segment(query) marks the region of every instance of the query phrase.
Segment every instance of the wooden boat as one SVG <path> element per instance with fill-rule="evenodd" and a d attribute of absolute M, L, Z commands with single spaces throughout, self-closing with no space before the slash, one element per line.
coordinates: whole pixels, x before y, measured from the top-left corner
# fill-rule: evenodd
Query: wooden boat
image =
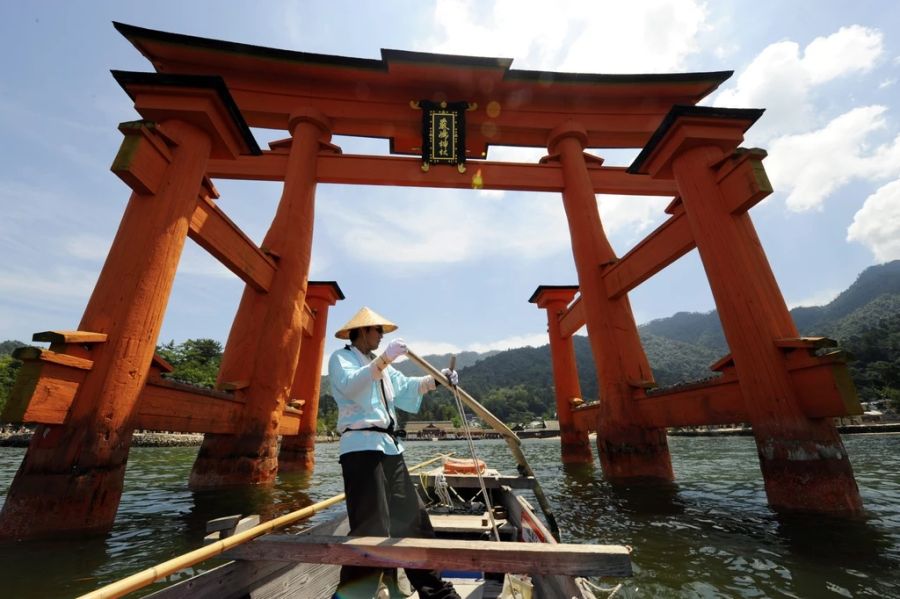
<path fill-rule="evenodd" d="M 535 513 L 524 494 L 535 487 L 534 478 L 525 476 L 509 477 L 489 469 L 472 473 L 445 473 L 441 466 L 413 475 L 419 492 L 426 502 L 437 539 L 349 537 L 346 517 L 337 517 L 296 534 L 267 534 L 226 551 L 223 555 L 233 561 L 149 595 L 155 599 L 301 598 L 305 599 L 330 598 L 335 591 L 341 563 L 386 568 L 434 568 L 442 572 L 464 599 L 510 597 L 595 599 L 595 586 L 582 577 L 631 576 L 630 550 L 624 546 L 558 544 L 545 523 Z M 467 469 L 459 460 L 450 463 L 452 472 Z M 402 592 L 405 588 L 402 573 L 399 586 Z M 408 588 L 411 597 L 418 596 Z"/>

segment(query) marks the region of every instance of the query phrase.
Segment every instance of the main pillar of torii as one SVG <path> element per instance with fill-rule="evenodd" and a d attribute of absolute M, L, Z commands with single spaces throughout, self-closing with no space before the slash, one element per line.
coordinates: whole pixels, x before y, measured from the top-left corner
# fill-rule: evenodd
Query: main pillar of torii
<path fill-rule="evenodd" d="M 564 312 L 578 290 L 578 286 L 540 286 L 528 301 L 547 311 L 548 332 L 554 383 L 556 405 L 561 437 L 561 458 L 564 464 L 589 464 L 594 462 L 588 437 L 588 431 L 584 429 L 576 429 L 572 411 L 574 406 L 582 397 L 572 336 L 564 336 L 560 330 L 559 315 Z"/>
<path fill-rule="evenodd" d="M 233 380 L 241 383 L 237 393 L 246 401 L 238 431 L 233 434 L 206 434 L 190 476 L 191 488 L 208 488 L 231 485 L 273 483 L 278 470 L 278 415 L 284 408 L 288 400 L 301 350 L 302 335 L 301 330 L 311 257 L 318 155 L 321 148 L 330 148 L 331 121 L 315 109 L 297 107 L 287 122 L 291 137 L 283 194 L 273 221 L 262 245 L 279 263 L 268 293 L 264 294 L 247 285 L 227 341 L 219 376 L 219 385 Z"/>
<path fill-rule="evenodd" d="M 335 282 L 310 282 L 307 290 L 306 299 L 307 304 L 315 314 L 315 320 L 313 334 L 303 340 L 293 382 L 291 388 L 290 397 L 302 400 L 302 413 L 299 433 L 295 435 L 282 437 L 278 460 L 279 472 L 311 471 L 315 464 L 315 442 L 321 381 L 321 373 L 325 346 L 328 308 L 345 297 Z"/>
<path fill-rule="evenodd" d="M 229 96 L 210 78 L 167 77 L 116 72 L 115 76 L 135 101 L 135 109 L 148 121 L 125 128 L 126 138 L 117 160 L 125 157 L 139 175 L 118 230 L 78 329 L 104 341 L 76 350 L 86 372 L 63 424 L 38 426 L 8 492 L 0 518 L 0 538 L 36 537 L 69 533 L 105 532 L 112 526 L 120 500 L 139 396 L 146 382 L 179 260 L 205 177 L 209 157 L 232 159 L 257 147 L 244 123 L 233 120 Z"/>
<path fill-rule="evenodd" d="M 596 367 L 602 404 L 597 429 L 597 446 L 604 475 L 611 480 L 640 479 L 672 481 L 673 475 L 665 428 L 646 426 L 632 400 L 632 385 L 652 382 L 652 373 L 641 343 L 627 295 L 610 299 L 602 276 L 604 268 L 615 262 L 616 256 L 604 233 L 586 160 L 601 160 L 584 154 L 588 138 L 585 127 L 576 121 L 566 121 L 551 131 L 548 141 L 549 156 L 543 161 L 557 161 L 561 164 L 564 184 L 562 196 L 568 223 L 589 338 Z"/>
<path fill-rule="evenodd" d="M 776 509 L 829 512 L 860 513 L 862 504 L 849 459 L 838 432 L 829 418 L 811 418 L 805 415 L 778 341 L 799 337 L 744 203 L 747 199 L 746 189 L 734 185 L 728 175 L 739 163 L 734 154 L 746 130 L 762 115 L 762 110 L 677 106 L 672 109 L 628 171 L 648 174 L 654 178 L 674 178 L 708 280 L 740 383 L 740 389 L 755 438 L 769 503 Z"/>

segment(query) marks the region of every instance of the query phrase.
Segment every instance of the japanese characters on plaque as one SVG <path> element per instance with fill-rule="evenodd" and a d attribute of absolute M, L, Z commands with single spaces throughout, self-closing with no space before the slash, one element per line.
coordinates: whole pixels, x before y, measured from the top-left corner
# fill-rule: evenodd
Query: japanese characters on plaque
<path fill-rule="evenodd" d="M 427 171 L 432 164 L 447 164 L 456 165 L 460 172 L 465 172 L 465 114 L 469 106 L 469 102 L 433 102 L 422 100 L 412 104 L 423 111 L 422 129 L 422 170 Z"/>

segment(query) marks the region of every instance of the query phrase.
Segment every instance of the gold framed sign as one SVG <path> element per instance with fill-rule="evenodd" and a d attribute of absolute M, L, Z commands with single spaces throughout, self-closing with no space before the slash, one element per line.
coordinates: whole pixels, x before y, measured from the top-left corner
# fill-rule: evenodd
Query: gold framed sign
<path fill-rule="evenodd" d="M 432 164 L 449 164 L 456 165 L 459 172 L 465 172 L 466 153 L 465 148 L 465 114 L 469 107 L 469 102 L 438 103 L 422 100 L 411 104 L 422 110 L 422 170 L 427 172 Z"/>

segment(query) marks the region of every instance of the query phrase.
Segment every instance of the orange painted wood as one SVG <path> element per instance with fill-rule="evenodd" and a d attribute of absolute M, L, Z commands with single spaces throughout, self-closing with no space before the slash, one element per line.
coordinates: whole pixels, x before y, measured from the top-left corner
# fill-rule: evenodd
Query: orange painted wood
<path fill-rule="evenodd" d="M 466 173 L 460 173 L 454 168 L 443 168 L 436 166 L 427 172 L 421 172 L 421 159 L 389 156 L 336 155 L 332 153 L 320 153 L 317 181 L 327 183 L 404 186 L 473 189 L 487 189 L 561 192 L 563 187 L 562 170 L 558 164 L 537 164 L 478 161 L 468 162 Z M 589 174 L 595 193 L 671 196 L 677 192 L 673 181 L 656 180 L 644 175 L 630 175 L 621 167 L 590 167 Z M 242 157 L 235 160 L 210 160 L 209 175 L 214 178 L 283 181 L 287 167 L 287 156 L 279 152 L 265 152 L 262 156 Z"/>
<path fill-rule="evenodd" d="M 78 388 L 85 376 L 86 370 L 62 364 L 37 360 L 25 360 L 18 373 L 2 414 L 2 421 L 9 423 L 33 423 L 60 424 L 64 422 Z"/>
<path fill-rule="evenodd" d="M 314 312 L 306 302 L 302 308 L 303 310 L 301 328 L 306 337 L 312 336 L 314 333 L 315 316 Z"/>
<path fill-rule="evenodd" d="M 209 197 L 201 197 L 191 218 L 189 237 L 211 254 L 246 283 L 250 285 L 257 291 L 264 292 L 268 290 L 276 268 L 273 260 L 255 245 L 227 216 Z"/>
<path fill-rule="evenodd" d="M 633 404 L 628 380 L 653 380 L 652 373 L 640 341 L 627 295 L 611 300 L 603 279 L 601 266 L 616 262 L 616 257 L 604 233 L 583 152 L 587 137 L 579 123 L 564 123 L 551 136 L 547 145 L 551 154 L 557 153 L 564 172 L 563 202 L 569 226 L 586 324 L 596 367 L 602 404 L 598 427 L 597 444 L 605 476 L 610 479 L 643 477 L 672 480 L 673 474 L 664 431 L 644 426 Z"/>
<path fill-rule="evenodd" d="M 308 285 L 306 297 L 307 306 L 312 310 L 315 317 L 308 319 L 312 329 L 302 342 L 289 397 L 303 405 L 303 409 L 298 424 L 296 436 L 283 437 L 279 453 L 279 469 L 283 471 L 304 471 L 313 470 L 315 463 L 315 440 L 320 392 L 321 374 L 326 340 L 328 311 L 343 295 L 334 283 L 312 283 Z"/>
<path fill-rule="evenodd" d="M 250 380 L 250 386 L 243 392 L 246 403 L 237 434 L 226 436 L 206 436 L 191 473 L 190 484 L 193 488 L 214 487 L 226 484 L 266 483 L 273 480 L 277 472 L 277 436 L 300 353 L 312 242 L 317 160 L 320 140 L 330 140 L 326 122 L 314 113 L 298 112 L 292 123 L 292 142 L 283 194 L 271 226 L 261 245 L 278 255 L 277 268 L 268 293 L 263 295 L 250 287 L 246 288 L 227 342 L 218 381 Z"/>
<path fill-rule="evenodd" d="M 572 412 L 572 402 L 582 397 L 572 336 L 561 336 L 559 315 L 564 312 L 578 290 L 574 287 L 567 288 L 545 289 L 539 291 L 533 298 L 538 307 L 545 309 L 547 316 L 556 405 L 561 437 L 561 458 L 563 463 L 576 464 L 593 463 L 593 457 L 586 431 L 575 428 Z"/>
<path fill-rule="evenodd" d="M 139 429 L 193 433 L 232 433 L 237 429 L 243 406 L 243 402 L 228 393 L 199 389 L 163 379 L 150 381 L 146 384 L 139 398 L 134 426 Z"/>
<path fill-rule="evenodd" d="M 167 138 L 177 142 L 164 184 L 155 196 L 133 193 L 78 330 L 108 334 L 107 340 L 92 350 L 93 368 L 87 373 L 72 404 L 65 426 L 38 428 L 11 486 L 0 517 L 0 537 L 25 538 L 69 530 L 88 531 L 106 530 L 112 525 L 121 493 L 136 403 L 147 377 L 168 298 L 210 150 L 210 138 L 205 132 L 185 123 L 170 121 L 165 124 Z"/>
<path fill-rule="evenodd" d="M 136 84 L 128 87 L 128 91 L 134 99 L 134 108 L 147 120 L 164 123 L 177 115 L 180 122 L 187 123 L 208 133 L 211 146 L 207 157 L 234 159 L 245 152 L 243 137 L 233 117 L 221 100 L 216 90 L 205 88 L 188 89 L 183 87 L 173 91 L 169 86 L 152 84 Z M 161 126 L 163 133 L 168 134 L 166 125 Z"/>
<path fill-rule="evenodd" d="M 634 402 L 647 423 L 661 427 L 716 425 L 751 423 L 737 376 L 732 374 L 699 383 L 684 385 L 646 395 L 636 391 Z M 803 356 L 799 353 L 787 355 L 786 364 L 789 371 L 792 387 L 796 390 L 798 403 L 805 416 L 812 419 L 822 419 L 861 414 L 862 409 L 846 365 L 846 359 L 841 355 L 817 357 Z M 576 426 L 595 431 L 599 404 L 590 404 L 575 411 Z"/>
<path fill-rule="evenodd" d="M 734 361 L 734 367 L 760 454 L 760 463 L 770 504 L 776 508 L 825 512 L 860 513 L 862 504 L 845 448 L 833 424 L 826 419 L 809 419 L 803 411 L 780 348 L 774 340 L 799 336 L 748 214 L 739 210 L 746 202 L 746 188 L 722 185 L 716 169 L 729 168 L 728 160 L 748 124 L 739 119 L 692 117 L 677 120 L 650 159 L 649 171 L 666 177 L 670 168 L 678 187 Z"/>
<path fill-rule="evenodd" d="M 766 151 L 759 149 L 739 149 L 720 164 L 716 174 L 716 178 L 728 203 L 726 209 L 733 214 L 744 213 L 773 192 L 773 190 L 761 161 L 767 156 Z"/>
<path fill-rule="evenodd" d="M 155 123 L 148 121 L 133 121 L 119 124 L 119 130 L 126 136 L 110 169 L 136 193 L 147 195 L 156 193 L 165 176 L 166 170 L 172 159 L 172 154 L 167 145 L 155 129 Z"/>
<path fill-rule="evenodd" d="M 695 247 L 692 233 L 686 217 L 680 212 L 667 220 L 614 264 L 605 270 L 603 276 L 609 299 L 615 299 L 622 296 L 683 256 Z"/>
<path fill-rule="evenodd" d="M 36 342 L 48 342 L 52 344 L 87 344 L 102 343 L 107 340 L 107 334 L 85 331 L 54 330 L 36 333 L 32 336 L 32 340 Z"/>
<path fill-rule="evenodd" d="M 93 361 L 82 358 L 55 352 L 50 350 L 34 347 L 20 347 L 13 351 L 13 357 L 20 360 L 35 360 L 63 365 L 83 370 L 90 370 L 93 365 Z"/>
<path fill-rule="evenodd" d="M 284 438 L 295 438 L 300 434 L 300 430 L 302 419 L 302 415 L 286 411 L 280 416 L 279 423 L 278 434 L 284 436 Z"/>
<path fill-rule="evenodd" d="M 569 307 L 564 312 L 559 315 L 560 333 L 561 337 L 568 337 L 574 334 L 583 327 L 585 323 L 584 306 L 579 295 Z"/>

